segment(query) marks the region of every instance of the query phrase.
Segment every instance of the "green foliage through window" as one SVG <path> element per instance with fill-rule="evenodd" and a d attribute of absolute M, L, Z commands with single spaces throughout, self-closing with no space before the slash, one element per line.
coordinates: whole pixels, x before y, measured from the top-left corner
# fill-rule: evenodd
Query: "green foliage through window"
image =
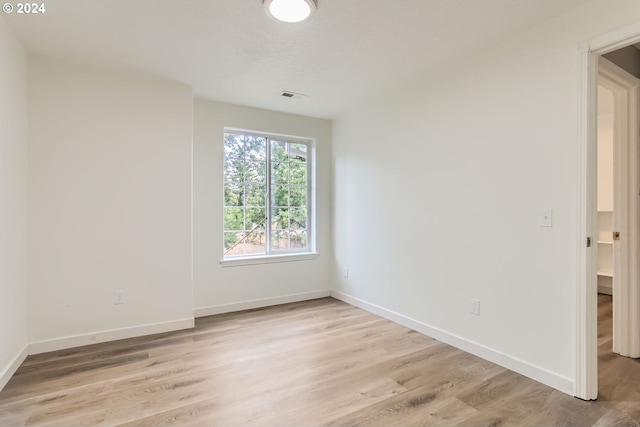
<path fill-rule="evenodd" d="M 237 133 L 224 133 L 224 257 L 236 256 L 309 251 L 308 233 L 309 225 L 308 219 L 309 199 L 308 187 L 309 163 L 309 148 L 308 144 L 280 141 L 266 137 Z"/>

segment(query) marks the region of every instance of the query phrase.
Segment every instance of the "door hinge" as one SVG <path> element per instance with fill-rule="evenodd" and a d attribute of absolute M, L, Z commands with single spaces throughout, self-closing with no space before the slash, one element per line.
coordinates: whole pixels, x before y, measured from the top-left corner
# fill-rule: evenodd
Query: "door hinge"
<path fill-rule="evenodd" d="M 614 232 L 612 233 L 613 237 L 613 240 L 616 241 L 620 240 L 620 232 Z"/>
<path fill-rule="evenodd" d="M 591 247 L 591 237 L 587 237 L 586 246 L 587 247 Z"/>

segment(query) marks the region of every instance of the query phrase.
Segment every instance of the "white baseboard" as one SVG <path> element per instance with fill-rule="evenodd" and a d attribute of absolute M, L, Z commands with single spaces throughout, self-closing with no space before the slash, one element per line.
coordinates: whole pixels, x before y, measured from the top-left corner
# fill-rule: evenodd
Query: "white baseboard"
<path fill-rule="evenodd" d="M 332 289 L 331 296 L 337 299 L 375 314 L 428 336 L 513 371 L 572 396 L 574 395 L 574 382 L 570 379 L 542 368 L 520 359 L 482 345 L 403 315 Z"/>
<path fill-rule="evenodd" d="M 612 288 L 608 286 L 606 286 L 598 285 L 598 293 L 602 294 L 611 295 L 612 295 Z"/>
<path fill-rule="evenodd" d="M 242 302 L 205 307 L 194 309 L 194 317 L 201 317 L 225 313 L 252 309 L 308 300 L 323 298 L 331 296 L 331 292 L 328 290 L 323 290 L 321 291 L 309 292 L 262 299 L 252 300 Z"/>
<path fill-rule="evenodd" d="M 25 346 L 22 351 L 21 351 L 15 356 L 10 364 L 0 371 L 0 391 L 3 389 L 24 361 L 28 355 L 28 346 Z"/>
<path fill-rule="evenodd" d="M 598 293 L 602 294 L 611 295 L 612 295 L 612 289 L 610 286 L 602 285 L 599 284 L 598 287 Z"/>
<path fill-rule="evenodd" d="M 29 344 L 28 351 L 30 355 L 93 344 L 154 334 L 193 328 L 195 323 L 193 318 L 184 319 L 152 324 L 141 325 L 132 327 L 103 331 L 87 334 L 71 336 L 50 340 L 36 342 Z"/>

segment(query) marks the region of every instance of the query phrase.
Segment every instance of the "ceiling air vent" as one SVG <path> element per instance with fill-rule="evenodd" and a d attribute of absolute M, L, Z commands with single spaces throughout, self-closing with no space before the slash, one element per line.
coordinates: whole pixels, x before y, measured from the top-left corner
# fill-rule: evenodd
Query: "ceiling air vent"
<path fill-rule="evenodd" d="M 297 93 L 289 91 L 284 91 L 279 95 L 282 97 L 292 99 L 304 99 L 308 97 L 307 95 Z"/>

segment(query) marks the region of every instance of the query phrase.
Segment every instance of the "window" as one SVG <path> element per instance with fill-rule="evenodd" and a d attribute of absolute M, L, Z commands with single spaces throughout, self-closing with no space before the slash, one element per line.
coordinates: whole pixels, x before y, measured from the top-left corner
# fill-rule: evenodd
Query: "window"
<path fill-rule="evenodd" d="M 223 246 L 225 259 L 306 253 L 312 252 L 312 230 L 310 218 L 312 197 L 311 190 L 311 166 L 312 144 L 310 140 L 274 137 L 238 131 L 224 133 L 224 222 L 223 227 L 224 239 Z"/>

